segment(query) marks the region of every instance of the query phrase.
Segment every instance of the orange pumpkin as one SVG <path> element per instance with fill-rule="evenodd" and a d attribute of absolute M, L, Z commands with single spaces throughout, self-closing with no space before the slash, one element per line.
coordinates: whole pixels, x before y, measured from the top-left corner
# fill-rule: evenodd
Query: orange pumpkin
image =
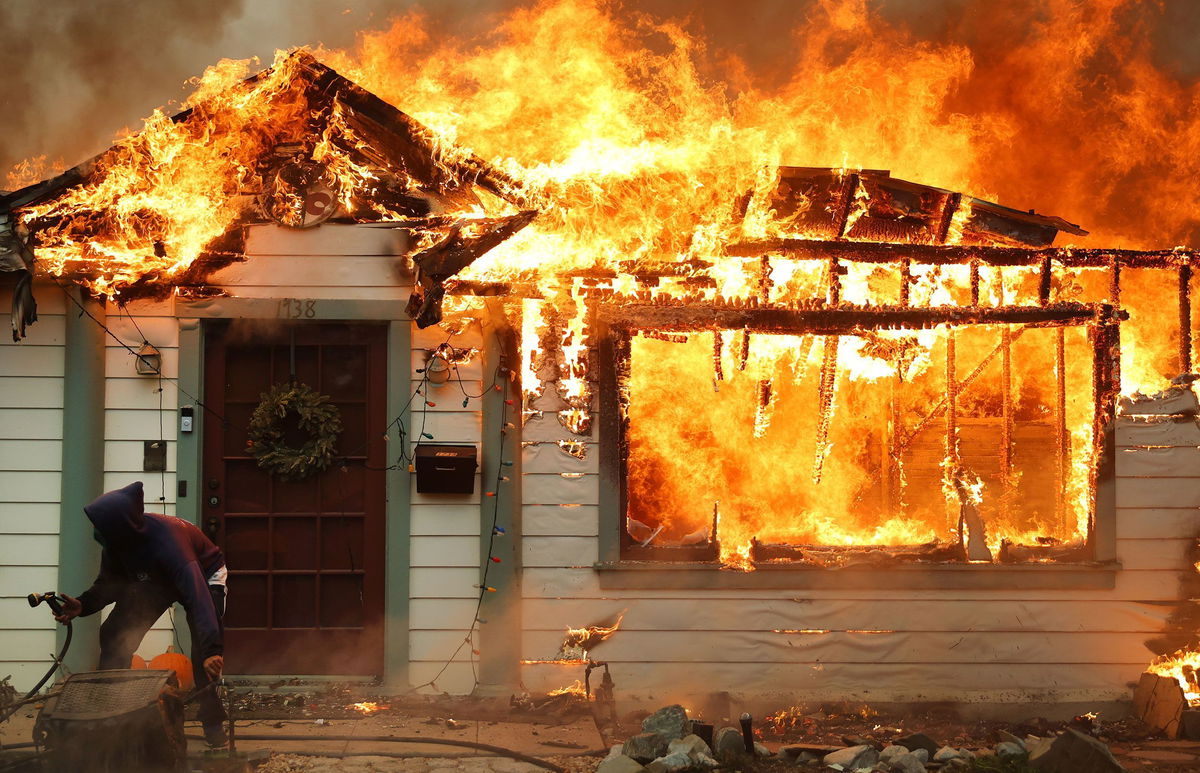
<path fill-rule="evenodd" d="M 147 669 L 147 662 L 140 656 L 135 653 L 132 657 L 130 668 L 133 669 Z"/>
<path fill-rule="evenodd" d="M 168 651 L 153 658 L 149 664 L 149 669 L 166 670 L 173 670 L 176 674 L 181 689 L 186 690 L 192 689 L 194 685 L 191 662 L 188 657 L 177 651 L 173 647 L 169 647 Z"/>

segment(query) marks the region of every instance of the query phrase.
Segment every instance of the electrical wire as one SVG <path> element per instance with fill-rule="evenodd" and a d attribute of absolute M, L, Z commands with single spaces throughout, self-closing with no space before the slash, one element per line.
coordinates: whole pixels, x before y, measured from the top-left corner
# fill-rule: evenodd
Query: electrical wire
<path fill-rule="evenodd" d="M 137 358 L 138 352 L 117 336 L 107 325 L 92 314 L 68 289 L 58 278 L 51 274 L 50 278 L 58 285 L 68 299 L 79 309 L 81 313 L 87 316 L 121 347 Z M 161 376 L 167 380 L 173 383 L 179 391 L 195 404 L 211 414 L 221 421 L 223 425 L 228 426 L 228 420 L 222 415 L 210 407 L 183 387 L 178 378 Z"/>
<path fill-rule="evenodd" d="M 494 486 L 493 515 L 488 545 L 488 557 L 482 569 L 477 603 L 471 626 L 463 640 L 431 680 L 411 688 L 409 692 L 436 685 L 436 680 L 442 676 L 465 646 L 471 645 L 480 623 L 479 615 L 485 597 L 488 591 L 487 580 L 490 567 L 495 558 L 492 553 L 497 532 L 499 503 L 498 489 L 503 477 L 504 461 L 501 457 Z M 404 416 L 418 394 L 424 395 L 421 429 L 414 445 L 419 447 L 425 439 L 426 417 L 428 407 L 428 367 L 422 370 L 422 380 L 398 415 L 391 420 L 382 433 L 385 437 L 393 427 L 397 427 L 400 441 L 400 462 L 384 468 L 367 468 L 374 470 L 395 470 L 412 463 L 415 459 L 415 450 L 411 456 L 407 453 L 405 438 Z M 50 276 L 67 298 L 120 346 L 137 358 L 138 352 L 120 338 L 103 322 L 96 317 L 72 295 L 57 277 Z M 172 382 L 181 393 L 194 403 L 220 420 L 224 426 L 229 427 L 228 419 L 182 387 L 178 378 L 163 376 L 160 366 L 158 376 L 160 381 L 159 394 L 160 434 L 166 434 L 162 429 L 162 379 Z M 466 399 L 480 399 L 496 386 L 504 375 L 503 406 L 508 404 L 509 367 L 501 365 L 493 373 L 491 382 L 477 395 L 472 395 L 463 387 L 461 376 L 454 380 Z M 453 354 L 453 359 L 447 359 L 458 374 L 459 349 L 448 343 L 455 334 L 450 334 L 438 348 L 448 348 Z M 504 348 L 500 335 L 495 335 L 502 362 L 508 362 L 508 353 Z M 502 449 L 506 422 L 501 422 L 499 444 Z M 478 687 L 478 676 L 475 670 L 475 662 L 472 656 L 471 662 L 475 686 Z M 134 321 L 134 327 L 141 333 L 140 327 Z M 165 469 L 163 480 L 165 500 Z M 172 625 L 174 629 L 174 619 L 172 614 Z M 179 633 L 175 630 L 176 640 Z M 476 649 L 472 646 L 472 655 Z M 351 453 L 340 456 L 355 455 Z"/>
<path fill-rule="evenodd" d="M 497 366 L 490 389 L 494 389 L 502 375 L 506 375 L 502 391 L 500 433 L 498 439 L 498 447 L 500 451 L 496 473 L 496 479 L 492 490 L 493 496 L 492 520 L 488 538 L 487 558 L 483 565 L 477 601 L 471 625 L 462 641 L 442 665 L 434 677 L 424 683 L 412 687 L 408 692 L 414 692 L 426 687 L 436 687 L 436 682 L 450 667 L 464 647 L 469 646 L 472 656 L 470 660 L 473 677 L 473 689 L 479 686 L 478 676 L 475 667 L 473 639 L 482 621 L 479 616 L 482 609 L 484 599 L 489 591 L 487 583 L 489 571 L 496 558 L 494 552 L 495 540 L 498 534 L 499 488 L 504 476 L 505 460 L 503 456 L 503 444 L 506 427 L 504 406 L 509 403 L 508 390 L 512 380 L 506 376 L 510 371 L 507 365 L 509 358 L 500 335 L 496 332 L 495 336 L 501 364 Z"/>

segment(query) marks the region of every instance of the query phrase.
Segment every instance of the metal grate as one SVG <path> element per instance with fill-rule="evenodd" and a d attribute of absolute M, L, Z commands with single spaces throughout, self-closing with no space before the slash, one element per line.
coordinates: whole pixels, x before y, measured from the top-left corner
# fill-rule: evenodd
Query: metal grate
<path fill-rule="evenodd" d="M 68 677 L 58 698 L 43 711 L 43 718 L 67 720 L 93 720 L 120 716 L 156 703 L 174 672 L 167 670 L 141 670 L 120 670 L 79 673 Z"/>

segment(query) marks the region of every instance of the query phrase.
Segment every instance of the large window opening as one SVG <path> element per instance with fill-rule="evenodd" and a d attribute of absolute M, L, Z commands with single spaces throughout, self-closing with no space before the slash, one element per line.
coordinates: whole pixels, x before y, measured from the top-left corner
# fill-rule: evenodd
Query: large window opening
<path fill-rule="evenodd" d="M 727 327 L 614 330 L 621 441 L 622 557 L 658 560 L 716 560 L 746 569 L 763 562 L 793 562 L 829 566 L 899 560 L 1015 563 L 1085 558 L 1094 512 L 1095 471 L 1107 392 L 1104 359 L 1097 361 L 1096 307 L 1082 307 L 1077 317 L 1048 323 L 1032 308 L 1029 321 L 872 328 L 870 312 L 847 313 L 840 322 L 781 332 Z"/>

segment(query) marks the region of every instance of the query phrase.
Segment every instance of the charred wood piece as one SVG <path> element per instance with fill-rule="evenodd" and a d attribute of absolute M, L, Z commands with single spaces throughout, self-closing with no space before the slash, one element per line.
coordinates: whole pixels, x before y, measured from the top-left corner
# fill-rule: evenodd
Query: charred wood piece
<path fill-rule="evenodd" d="M 597 312 L 599 319 L 613 328 L 629 331 L 643 329 L 676 332 L 722 329 L 744 329 L 754 333 L 794 334 L 802 332 L 823 335 L 853 335 L 863 329 L 921 329 L 942 325 L 1009 324 L 1040 326 L 1078 325 L 1103 319 L 1120 318 L 1122 313 L 1105 304 L 1064 303 L 1039 307 L 981 307 L 977 309 L 954 307 L 846 306 L 831 308 L 821 305 L 755 308 L 721 305 L 666 306 L 632 303 L 619 305 L 600 304 Z"/>
<path fill-rule="evenodd" d="M 726 246 L 726 254 L 735 257 L 757 258 L 764 254 L 782 255 L 792 259 L 828 261 L 832 258 L 854 262 L 879 263 L 898 263 L 905 259 L 930 265 L 967 264 L 976 259 L 988 266 L 1034 266 L 1047 258 L 1064 267 L 1112 267 L 1114 261 L 1125 268 L 1156 268 L 1175 267 L 1200 255 L 1198 251 L 1181 249 L 1149 251 L 1094 248 L 1030 248 L 975 245 L 933 245 L 803 239 L 776 239 L 736 243 Z"/>
<path fill-rule="evenodd" d="M 429 327 L 442 319 L 441 303 L 445 293 L 444 282 L 493 248 L 530 223 L 536 215 L 536 211 L 527 211 L 510 217 L 478 221 L 467 221 L 454 225 L 438 242 L 413 256 L 412 260 L 416 269 L 416 284 L 407 304 L 407 313 L 416 321 L 419 328 Z"/>

